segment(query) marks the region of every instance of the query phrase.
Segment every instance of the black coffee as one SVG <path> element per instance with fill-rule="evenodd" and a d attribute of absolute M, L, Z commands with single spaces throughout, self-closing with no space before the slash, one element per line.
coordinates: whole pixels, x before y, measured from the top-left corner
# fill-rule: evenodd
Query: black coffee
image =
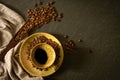
<path fill-rule="evenodd" d="M 47 55 L 45 51 L 43 49 L 37 48 L 35 52 L 35 55 L 34 56 L 36 61 L 40 63 L 41 64 L 45 64 L 47 60 Z"/>

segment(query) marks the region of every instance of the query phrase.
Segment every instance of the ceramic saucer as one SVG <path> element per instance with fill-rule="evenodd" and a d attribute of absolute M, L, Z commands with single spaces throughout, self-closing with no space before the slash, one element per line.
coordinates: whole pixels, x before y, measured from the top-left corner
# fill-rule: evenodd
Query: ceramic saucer
<path fill-rule="evenodd" d="M 64 55 L 63 48 L 60 42 L 57 38 L 52 35 L 48 33 L 42 32 L 38 32 L 40 33 L 35 33 L 25 39 L 21 45 L 19 55 L 20 62 L 22 66 L 25 70 L 27 72 L 31 75 L 34 76 L 44 76 L 42 77 L 48 76 L 54 73 L 58 70 L 61 65 L 63 61 Z M 54 63 L 50 66 L 49 67 L 44 69 L 38 68 L 35 67 L 28 58 L 29 58 L 29 53 L 28 55 L 29 50 L 28 49 L 28 45 L 30 45 L 32 41 L 36 38 L 40 37 L 43 36 L 44 36 L 48 39 L 53 41 L 57 43 L 59 47 L 59 51 L 56 52 L 55 55 L 56 53 L 56 58 Z"/>

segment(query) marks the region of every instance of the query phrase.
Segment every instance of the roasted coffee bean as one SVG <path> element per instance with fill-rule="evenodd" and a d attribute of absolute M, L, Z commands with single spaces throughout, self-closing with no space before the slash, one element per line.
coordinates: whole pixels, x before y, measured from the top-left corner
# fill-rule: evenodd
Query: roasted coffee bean
<path fill-rule="evenodd" d="M 35 7 L 38 7 L 38 5 L 39 4 L 35 3 Z"/>
<path fill-rule="evenodd" d="M 68 37 L 68 35 L 64 35 L 64 38 L 67 39 Z"/>
<path fill-rule="evenodd" d="M 58 18 L 62 18 L 63 16 L 63 14 L 61 12 L 59 15 L 58 13 Z"/>
<path fill-rule="evenodd" d="M 94 52 L 90 49 L 89 48 L 89 53 L 93 53 Z"/>
<path fill-rule="evenodd" d="M 43 5 L 43 2 L 39 1 L 39 5 Z"/>

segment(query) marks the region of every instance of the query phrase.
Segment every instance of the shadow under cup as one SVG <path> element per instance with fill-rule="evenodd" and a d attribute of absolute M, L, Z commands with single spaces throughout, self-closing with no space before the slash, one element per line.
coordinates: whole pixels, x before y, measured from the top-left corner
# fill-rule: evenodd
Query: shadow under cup
<path fill-rule="evenodd" d="M 30 56 L 32 63 L 33 64 L 37 67 L 39 68 L 43 68 L 43 69 L 48 67 L 52 65 L 54 63 L 56 56 L 54 48 L 46 43 L 41 43 L 39 44 L 38 44 L 32 48 L 30 52 Z"/>

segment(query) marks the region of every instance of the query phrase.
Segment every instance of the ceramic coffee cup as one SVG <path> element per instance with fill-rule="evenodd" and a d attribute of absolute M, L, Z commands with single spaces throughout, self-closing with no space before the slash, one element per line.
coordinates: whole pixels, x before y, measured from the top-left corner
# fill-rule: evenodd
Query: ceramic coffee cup
<path fill-rule="evenodd" d="M 55 51 L 53 47 L 46 43 L 38 43 L 40 44 L 35 44 L 37 45 L 33 47 L 30 51 L 30 55 L 31 61 L 35 66 L 39 68 L 44 68 L 42 69 L 49 67 L 54 63 L 56 56 Z"/>

